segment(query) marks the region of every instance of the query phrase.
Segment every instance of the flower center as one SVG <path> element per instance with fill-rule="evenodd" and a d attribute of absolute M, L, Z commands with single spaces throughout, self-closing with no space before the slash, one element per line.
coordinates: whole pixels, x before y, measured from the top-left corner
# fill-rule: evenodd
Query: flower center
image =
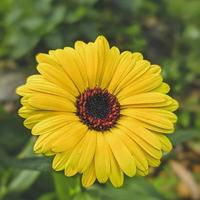
<path fill-rule="evenodd" d="M 115 125 L 116 122 L 120 116 L 120 105 L 116 97 L 108 92 L 107 90 L 103 90 L 100 88 L 92 88 L 94 89 L 89 89 L 85 90 L 82 94 L 77 97 L 76 105 L 77 107 L 77 114 L 83 123 L 87 125 L 90 129 L 93 129 L 97 131 L 103 131 L 108 130 Z"/>

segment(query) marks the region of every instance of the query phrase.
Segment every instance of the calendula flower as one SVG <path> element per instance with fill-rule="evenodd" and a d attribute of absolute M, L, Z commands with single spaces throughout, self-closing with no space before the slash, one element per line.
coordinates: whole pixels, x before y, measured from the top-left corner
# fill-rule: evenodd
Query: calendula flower
<path fill-rule="evenodd" d="M 94 42 L 85 43 L 81 41 L 76 42 L 74 48 L 66 47 L 63 49 L 52 50 L 47 54 L 42 53 L 37 55 L 36 59 L 38 63 L 37 68 L 39 74 L 30 76 L 27 80 L 26 84 L 17 89 L 17 93 L 22 96 L 21 103 L 23 107 L 19 109 L 19 115 L 25 119 L 24 124 L 27 128 L 32 129 L 32 134 L 38 137 L 33 149 L 37 153 L 42 153 L 48 156 L 54 154 L 53 167 L 56 171 L 64 170 L 66 176 L 72 176 L 78 173 L 82 174 L 82 183 L 84 187 L 90 187 L 97 179 L 100 183 L 104 183 L 109 179 L 115 187 L 119 187 L 123 184 L 124 178 L 124 174 L 130 177 L 137 175 L 146 176 L 149 171 L 149 166 L 155 167 L 159 165 L 163 152 L 169 152 L 172 146 L 169 140 L 165 135 L 174 132 L 174 124 L 177 120 L 176 114 L 171 113 L 178 108 L 178 103 L 172 98 L 165 94 L 169 92 L 169 86 L 164 82 L 160 73 L 161 69 L 158 65 L 154 65 L 144 59 L 140 53 L 133 53 L 129 51 L 120 52 L 117 47 L 110 47 L 108 42 L 103 36 L 99 36 Z"/>

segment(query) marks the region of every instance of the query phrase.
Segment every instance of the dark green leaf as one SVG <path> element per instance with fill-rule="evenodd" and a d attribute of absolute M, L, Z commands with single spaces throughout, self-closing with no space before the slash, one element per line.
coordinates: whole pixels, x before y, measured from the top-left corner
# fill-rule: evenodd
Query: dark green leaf
<path fill-rule="evenodd" d="M 42 157 L 37 157 L 29 158 L 19 159 L 4 157 L 5 158 L 0 158 L 0 166 L 3 167 L 12 167 L 16 169 L 27 169 L 39 171 L 50 171 L 51 169 L 51 160 L 50 158 Z"/>
<path fill-rule="evenodd" d="M 40 174 L 40 172 L 39 171 L 27 170 L 22 170 L 11 182 L 8 186 L 8 192 L 13 192 L 17 193 L 25 191 L 27 189 L 33 184 Z"/>
<path fill-rule="evenodd" d="M 154 187 L 154 186 L 149 183 L 148 179 L 144 177 L 140 178 L 138 177 L 133 178 L 135 179 L 127 179 L 125 185 L 121 188 L 117 189 L 112 187 L 111 185 L 107 185 L 107 187 L 103 186 L 103 187 L 95 185 L 95 186 L 88 191 L 89 193 L 93 194 L 97 194 L 102 198 L 100 199 L 111 200 L 130 200 L 134 198 L 134 199 L 151 200 L 156 200 L 165 199 L 161 195 Z"/>
<path fill-rule="evenodd" d="M 74 196 L 80 192 L 80 181 L 78 176 L 68 177 L 64 176 L 64 174 L 63 173 L 55 172 L 54 171 L 53 175 L 55 187 L 58 199 L 61 200 L 71 200 L 73 196 Z"/>
<path fill-rule="evenodd" d="M 48 192 L 50 193 L 46 193 L 39 197 L 38 200 L 57 200 L 56 193 L 52 192 Z"/>
<path fill-rule="evenodd" d="M 169 135 L 170 140 L 171 140 L 173 145 L 177 145 L 192 139 L 196 138 L 200 138 L 200 135 L 198 130 L 191 129 L 188 129 L 184 130 L 179 130 L 174 133 L 175 134 Z"/>

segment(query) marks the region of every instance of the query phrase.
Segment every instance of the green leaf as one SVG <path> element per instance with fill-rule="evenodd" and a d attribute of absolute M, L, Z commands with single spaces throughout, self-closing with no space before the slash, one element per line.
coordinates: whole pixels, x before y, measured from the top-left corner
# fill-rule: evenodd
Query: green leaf
<path fill-rule="evenodd" d="M 0 158 L 0 166 L 5 168 L 8 167 L 14 167 L 16 169 L 26 169 L 40 171 L 50 171 L 51 169 L 51 160 L 50 158 L 42 157 L 35 157 L 29 158 L 19 159 L 4 157 L 5 158 Z"/>
<path fill-rule="evenodd" d="M 56 193 L 54 192 L 48 192 L 50 193 L 46 193 L 39 197 L 38 200 L 57 200 L 56 195 Z"/>
<path fill-rule="evenodd" d="M 100 197 L 96 196 L 98 195 L 94 196 L 94 194 L 92 197 L 92 195 L 85 192 L 81 192 L 81 193 L 76 195 L 73 199 L 74 200 L 101 200 Z"/>
<path fill-rule="evenodd" d="M 177 145 L 192 139 L 196 138 L 200 138 L 200 135 L 198 130 L 192 129 L 189 129 L 185 130 L 179 130 L 177 131 L 173 134 L 168 136 L 172 142 L 173 145 Z"/>
<path fill-rule="evenodd" d="M 54 171 L 53 175 L 55 187 L 58 199 L 61 200 L 71 200 L 73 196 L 74 196 L 80 192 L 80 181 L 78 176 L 68 177 L 64 176 L 64 174 L 63 173 L 55 172 Z"/>
<path fill-rule="evenodd" d="M 40 172 L 38 171 L 28 170 L 24 170 L 20 172 L 11 182 L 8 186 L 8 192 L 18 192 L 18 193 L 26 190 L 27 189 L 33 184 L 40 174 Z"/>
<path fill-rule="evenodd" d="M 101 198 L 101 199 L 114 200 L 129 200 L 135 198 L 133 199 L 152 200 L 156 200 L 165 199 L 162 196 L 148 180 L 147 178 L 143 177 L 136 177 L 133 179 L 126 179 L 126 181 L 123 187 L 121 188 L 114 188 L 110 185 L 107 185 L 107 187 L 95 186 L 92 188 L 88 190 L 88 192 L 94 195 L 98 194 Z"/>

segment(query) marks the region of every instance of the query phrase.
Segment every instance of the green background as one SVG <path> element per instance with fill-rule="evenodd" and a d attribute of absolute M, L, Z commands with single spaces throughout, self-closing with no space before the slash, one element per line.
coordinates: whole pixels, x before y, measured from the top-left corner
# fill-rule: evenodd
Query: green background
<path fill-rule="evenodd" d="M 200 199 L 200 120 L 200 0 L 194 0 L 62 0 L 0 0 L 0 199 L 7 200 L 110 200 L 153 200 L 164 199 L 168 200 L 181 199 Z M 92 41 L 100 34 L 106 36 L 112 45 L 116 45 L 122 50 L 140 51 L 144 54 L 145 58 L 156 64 L 160 64 L 165 81 L 170 84 L 171 88 L 170 94 L 180 102 L 180 107 L 177 113 L 179 118 L 175 134 L 170 136 L 174 146 L 173 152 L 164 156 L 162 164 L 159 168 L 152 170 L 151 174 L 147 177 L 126 178 L 125 185 L 120 189 L 113 189 L 110 184 L 102 185 L 96 184 L 88 190 L 79 187 L 79 176 L 72 178 L 66 178 L 60 173 L 54 173 L 51 169 L 51 159 L 35 156 L 32 151 L 32 146 L 35 138 L 31 138 L 30 131 L 24 128 L 22 119 L 16 115 L 19 105 L 19 98 L 15 94 L 15 89 L 18 85 L 22 84 L 27 76 L 34 73 L 36 64 L 35 55 L 40 52 L 46 52 L 50 49 L 61 48 L 65 46 L 72 46 L 76 40 Z"/>

